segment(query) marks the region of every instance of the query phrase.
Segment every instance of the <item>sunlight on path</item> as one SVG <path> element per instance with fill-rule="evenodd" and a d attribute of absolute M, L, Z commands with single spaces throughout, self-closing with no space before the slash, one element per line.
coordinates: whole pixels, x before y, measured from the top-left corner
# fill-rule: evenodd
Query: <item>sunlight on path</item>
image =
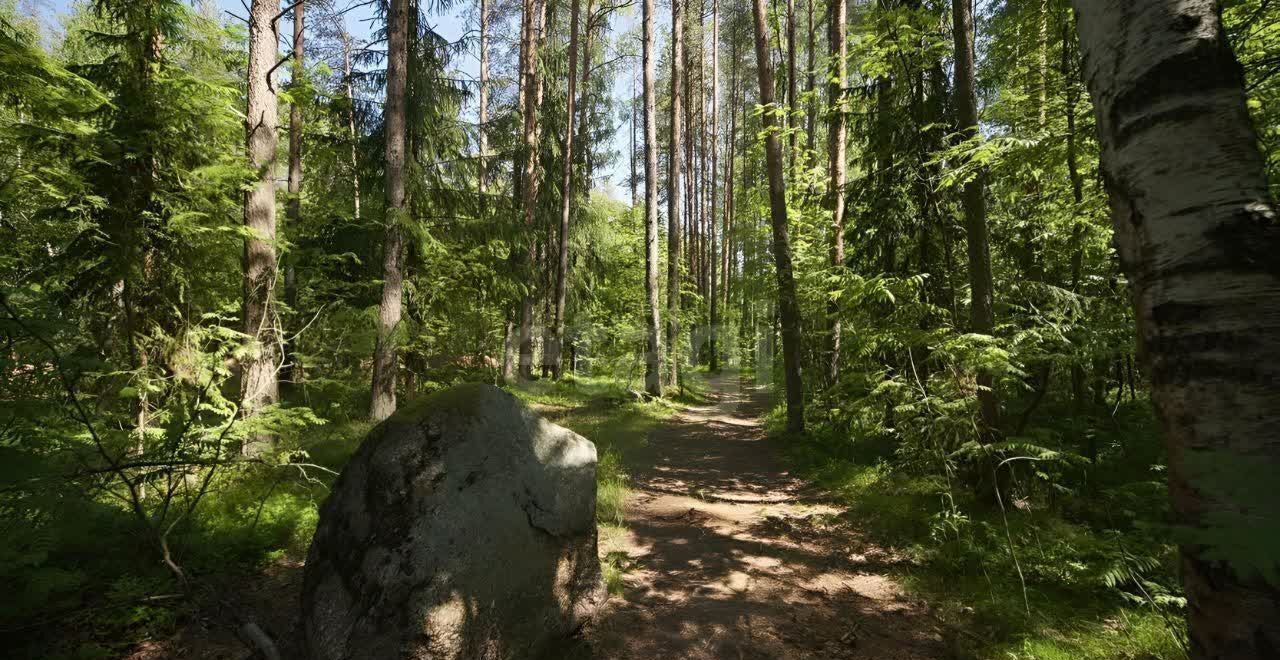
<path fill-rule="evenodd" d="M 895 583 L 871 570 L 864 558 L 876 554 L 840 516 L 843 511 L 782 467 L 759 419 L 765 407 L 765 391 L 744 385 L 735 374 L 714 378 L 711 404 L 689 409 L 651 434 L 649 447 L 632 458 L 633 485 L 625 536 L 608 541 L 601 550 L 626 567 L 625 590 L 573 648 L 557 657 L 640 659 L 944 658 L 941 632 L 922 607 L 905 600 Z"/>

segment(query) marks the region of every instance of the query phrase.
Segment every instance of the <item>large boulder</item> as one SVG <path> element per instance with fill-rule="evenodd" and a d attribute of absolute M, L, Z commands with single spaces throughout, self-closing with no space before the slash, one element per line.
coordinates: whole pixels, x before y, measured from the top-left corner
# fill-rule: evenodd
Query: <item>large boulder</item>
<path fill-rule="evenodd" d="M 343 471 L 323 507 L 305 568 L 302 602 L 305 645 L 314 660 L 449 659 L 505 660 L 537 657 L 553 641 L 573 633 L 605 598 L 597 552 L 595 517 L 596 446 L 579 435 L 541 419 L 510 394 L 489 385 L 462 385 L 408 405 L 372 432 Z"/>

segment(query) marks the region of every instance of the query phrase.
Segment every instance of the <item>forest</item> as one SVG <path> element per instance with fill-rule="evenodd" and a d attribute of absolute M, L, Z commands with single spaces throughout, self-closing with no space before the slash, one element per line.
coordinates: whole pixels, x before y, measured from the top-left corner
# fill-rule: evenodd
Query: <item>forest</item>
<path fill-rule="evenodd" d="M 408 402 L 466 381 L 498 384 L 597 443 L 600 534 L 625 534 L 645 434 L 711 397 L 726 375 L 770 393 L 764 427 L 787 469 L 842 504 L 838 517 L 888 557 L 875 567 L 930 610 L 953 658 L 1280 658 L 1280 386 L 1280 227 L 1280 2 L 1240 0 L 0 0 L 0 480 L 0 644 L 15 658 L 235 657 L 197 648 L 250 615 L 246 599 L 302 565 L 328 488 L 368 432 Z M 611 593 L 625 600 L 636 562 L 605 557 Z"/>

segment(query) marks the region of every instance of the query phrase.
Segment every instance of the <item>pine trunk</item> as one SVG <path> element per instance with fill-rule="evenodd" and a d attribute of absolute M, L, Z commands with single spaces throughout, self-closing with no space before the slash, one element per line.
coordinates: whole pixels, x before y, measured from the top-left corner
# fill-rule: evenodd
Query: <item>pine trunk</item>
<path fill-rule="evenodd" d="M 580 0 L 572 0 L 570 14 L 570 35 L 568 51 L 568 73 L 566 99 L 565 130 L 562 146 L 562 186 L 561 213 L 558 237 L 558 248 L 553 325 L 553 329 L 545 350 L 547 354 L 544 360 L 549 367 L 553 379 L 559 380 L 562 372 L 562 351 L 565 327 L 568 269 L 568 243 L 573 192 L 572 186 L 575 109 L 575 99 L 577 83 L 579 20 Z"/>
<path fill-rule="evenodd" d="M 344 82 L 349 105 L 347 116 L 349 136 L 351 142 L 350 151 L 350 160 L 353 196 L 353 218 L 358 222 L 361 218 L 360 181 L 358 155 L 358 138 L 355 109 L 355 99 L 351 53 L 351 35 L 344 30 L 341 35 L 343 50 L 344 74 Z"/>
<path fill-rule="evenodd" d="M 806 110 L 806 121 L 807 149 L 810 153 L 816 150 L 816 136 L 817 98 L 815 93 L 816 87 L 816 33 L 814 27 L 814 0 L 807 0 L 807 26 L 808 32 L 807 55 L 807 83 L 806 90 L 809 100 Z"/>
<path fill-rule="evenodd" d="M 488 0 L 479 0 L 479 50 L 478 115 L 478 189 L 483 198 L 488 192 L 488 174 L 486 161 L 488 154 L 488 118 L 489 54 L 489 11 Z M 486 206 L 488 201 L 482 201 Z"/>
<path fill-rule="evenodd" d="M 288 214 L 288 231 L 297 234 L 301 220 L 302 159 L 301 155 L 303 124 L 303 114 L 299 94 L 295 94 L 290 106 L 288 190 L 289 199 Z M 293 68 L 291 85 L 300 92 L 305 74 L 305 3 L 295 3 L 293 10 Z M 297 338 L 286 344 L 287 355 L 281 367 L 279 378 L 281 384 L 301 382 L 303 374 L 298 353 Z M 290 313 L 297 318 L 298 291 L 297 286 L 296 255 L 286 253 L 285 284 L 285 301 Z"/>
<path fill-rule="evenodd" d="M 830 57 L 832 70 L 829 74 L 828 99 L 830 110 L 828 121 L 828 172 L 829 176 L 827 206 L 831 213 L 829 265 L 838 272 L 844 266 L 844 233 L 847 119 L 844 92 L 847 70 L 846 54 L 847 14 L 846 0 L 831 0 L 828 31 Z M 827 381 L 834 384 L 839 376 L 841 337 L 842 330 L 838 302 L 833 300 L 828 303 L 827 337 Z"/>
<path fill-rule="evenodd" d="M 796 13 L 795 0 L 787 0 L 786 13 L 786 28 L 787 70 L 786 74 L 787 88 L 787 118 L 785 125 L 790 129 L 794 129 L 797 116 L 796 112 L 798 107 L 798 91 L 796 37 Z M 790 165 L 794 166 L 795 161 L 798 132 L 791 130 L 789 134 L 787 159 Z"/>
<path fill-rule="evenodd" d="M 655 63 L 654 0 L 643 0 L 643 54 L 645 181 L 645 282 L 647 311 L 646 322 L 646 365 L 645 382 L 646 392 L 651 396 L 658 397 L 662 395 L 661 362 L 661 325 L 659 303 L 659 241 L 657 179 L 658 174 L 656 120 Z M 677 15 L 673 8 L 673 17 Z"/>
<path fill-rule="evenodd" d="M 994 327 L 993 308 L 993 287 L 985 199 L 985 175 L 980 171 L 974 178 L 965 184 L 962 197 L 968 246 L 969 273 L 972 297 L 970 327 L 971 332 L 984 335 L 992 334 Z M 966 136 L 978 135 L 978 122 L 975 83 L 973 0 L 953 0 L 953 28 L 955 52 L 955 101 L 959 130 Z M 998 402 L 993 388 L 994 380 L 990 371 L 981 370 L 977 377 L 980 418 L 984 437 L 990 438 L 998 423 Z"/>
<path fill-rule="evenodd" d="M 243 316 L 249 349 L 241 367 L 241 410 L 245 418 L 278 401 L 277 365 L 280 360 L 280 336 L 273 294 L 277 277 L 275 188 L 274 181 L 277 141 L 277 97 L 271 81 L 271 71 L 276 64 L 278 35 L 273 20 L 279 10 L 279 0 L 254 0 L 250 13 L 250 46 L 247 83 L 246 142 L 249 162 L 255 173 L 254 185 L 245 195 L 244 220 L 248 235 L 245 240 L 243 284 Z M 271 440 L 269 436 L 255 436 L 245 441 L 245 454 L 260 454 L 269 448 Z"/>
<path fill-rule="evenodd" d="M 709 236 L 708 263 L 710 295 L 709 324 L 709 368 L 713 374 L 720 370 L 718 341 L 719 329 L 719 296 L 717 279 L 720 261 L 717 255 L 716 225 L 717 199 L 718 188 L 717 184 L 719 148 L 719 105 L 718 101 L 719 89 L 719 10 L 718 0 L 712 0 L 712 33 L 711 48 L 712 60 L 710 142 L 711 151 L 709 173 L 710 177 L 708 231 Z"/>
<path fill-rule="evenodd" d="M 538 138 L 539 132 L 537 113 L 541 99 L 541 84 L 538 63 L 538 48 L 546 15 L 547 1 L 525 0 L 522 19 L 521 100 L 523 159 L 520 190 L 522 215 L 526 239 L 524 262 L 526 291 L 522 297 L 520 308 L 519 343 L 519 378 L 531 381 L 533 375 L 534 349 L 533 329 L 537 271 L 536 206 L 538 191 Z"/>
<path fill-rule="evenodd" d="M 377 423 L 390 416 L 396 410 L 396 386 L 398 367 L 397 331 L 402 315 L 404 243 L 403 224 L 405 220 L 406 102 L 409 32 L 409 0 L 392 0 L 387 21 L 388 44 L 385 112 L 385 184 L 386 208 L 383 262 L 383 287 L 377 327 L 376 349 L 374 355 L 370 417 Z"/>
<path fill-rule="evenodd" d="M 769 35 L 764 0 L 753 0 L 758 75 L 760 88 L 760 102 L 764 109 L 761 117 L 766 137 L 765 149 L 769 191 L 773 246 L 783 340 L 783 357 L 785 378 L 787 430 L 793 433 L 802 433 L 804 429 L 803 388 L 800 371 L 800 313 L 793 274 L 788 229 L 788 217 L 783 169 L 782 145 L 778 134 L 777 109 L 774 103 L 774 73 L 768 50 Z"/>
<path fill-rule="evenodd" d="M 674 387 L 678 385 L 680 360 L 677 350 L 681 306 L 680 279 L 682 222 L 681 217 L 682 204 L 681 195 L 683 159 L 682 148 L 682 93 L 684 85 L 683 3 L 679 0 L 672 0 L 672 47 L 670 141 L 668 171 L 668 209 L 667 246 L 668 254 L 667 275 L 667 311 L 666 338 L 669 367 L 669 386 Z"/>

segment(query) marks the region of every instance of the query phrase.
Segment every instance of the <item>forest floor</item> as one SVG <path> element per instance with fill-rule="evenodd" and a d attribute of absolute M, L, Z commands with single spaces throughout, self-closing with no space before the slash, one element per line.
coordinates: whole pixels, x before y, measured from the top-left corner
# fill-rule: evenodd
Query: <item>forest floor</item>
<path fill-rule="evenodd" d="M 625 468 L 626 477 L 606 477 L 601 483 L 625 482 L 617 491 L 620 524 L 601 524 L 600 550 L 614 594 L 581 635 L 547 654 L 545 660 L 698 660 L 915 659 L 951 657 L 952 634 L 928 605 L 910 596 L 891 576 L 908 561 L 867 540 L 847 506 L 784 467 L 779 444 L 769 439 L 763 418 L 769 407 L 770 391 L 731 373 L 691 381 L 692 390 L 675 402 L 617 404 L 589 383 L 525 393 L 533 407 L 549 419 L 575 428 L 601 446 L 603 472 Z M 228 576 L 195 616 L 168 639 L 141 643 L 127 656 L 131 660 L 156 660 L 179 657 L 203 660 L 243 658 L 245 647 L 233 632 L 239 619 L 254 620 L 276 637 L 286 655 L 296 652 L 296 604 L 301 580 L 301 557 L 280 557 L 252 575 Z M 604 465 L 620 458 L 623 466 Z"/>
<path fill-rule="evenodd" d="M 784 468 L 774 445 L 767 439 L 762 417 L 768 406 L 768 390 L 742 381 L 735 373 L 711 378 L 707 405 L 689 407 L 652 431 L 645 446 L 625 456 L 631 479 L 625 528 L 600 539 L 605 562 L 622 570 L 622 590 L 569 649 L 557 649 L 556 658 L 644 659 L 665 658 L 742 660 L 755 659 L 858 658 L 903 659 L 947 657 L 944 629 L 925 604 L 911 600 L 887 574 L 896 557 L 866 541 L 836 502 Z"/>

